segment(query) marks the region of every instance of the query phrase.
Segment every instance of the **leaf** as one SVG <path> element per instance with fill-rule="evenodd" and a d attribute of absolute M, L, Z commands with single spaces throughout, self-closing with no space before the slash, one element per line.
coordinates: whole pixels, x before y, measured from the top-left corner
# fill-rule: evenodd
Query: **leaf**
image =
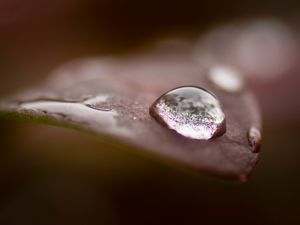
<path fill-rule="evenodd" d="M 160 159 L 184 165 L 198 171 L 233 179 L 246 180 L 257 162 L 258 154 L 253 152 L 248 142 L 247 135 L 249 128 L 253 126 L 261 128 L 259 112 L 252 94 L 246 89 L 238 93 L 227 93 L 217 88 L 208 81 L 205 68 L 201 68 L 188 56 L 180 54 L 166 55 L 151 53 L 147 54 L 121 58 L 93 58 L 78 60 L 65 65 L 54 72 L 47 81 L 31 89 L 20 93 L 2 102 L 1 107 L 1 117 L 18 118 L 82 129 L 99 134 L 102 139 L 116 147 L 126 149 L 133 149 L 137 152 L 147 153 Z M 171 89 L 184 85 L 190 85 L 203 87 L 215 93 L 223 106 L 226 117 L 227 131 L 223 136 L 207 141 L 192 140 L 183 137 L 162 126 L 149 115 L 149 107 L 160 95 Z"/>

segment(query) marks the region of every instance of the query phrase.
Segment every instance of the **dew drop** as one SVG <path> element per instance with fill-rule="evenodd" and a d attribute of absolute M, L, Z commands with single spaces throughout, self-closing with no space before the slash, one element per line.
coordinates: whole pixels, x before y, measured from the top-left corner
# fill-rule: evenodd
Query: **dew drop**
<path fill-rule="evenodd" d="M 261 145 L 261 133 L 259 129 L 255 127 L 251 127 L 248 132 L 247 137 L 248 137 L 248 141 L 251 147 L 253 152 L 256 153 L 258 153 L 260 149 Z"/>
<path fill-rule="evenodd" d="M 126 128 L 118 124 L 119 113 L 115 110 L 101 110 L 98 108 L 92 107 L 86 104 L 92 104 L 96 99 L 98 104 L 101 99 L 107 99 L 98 97 L 92 101 L 76 102 L 72 102 L 49 100 L 42 100 L 27 102 L 25 102 L 19 105 L 19 110 L 24 112 L 28 111 L 37 115 L 41 112 L 47 116 L 51 118 L 60 120 L 85 126 L 94 131 L 99 131 L 104 132 L 110 134 L 117 134 L 126 137 L 131 137 L 132 133 Z"/>
<path fill-rule="evenodd" d="M 220 103 L 215 95 L 202 88 L 191 86 L 187 86 L 185 87 L 180 87 L 172 90 L 164 94 L 154 102 L 150 109 L 150 113 L 157 121 L 185 137 L 200 140 L 207 140 L 221 135 L 225 133 L 226 129 L 225 116 Z"/>
<path fill-rule="evenodd" d="M 96 110 L 105 111 L 112 111 L 112 108 L 108 107 L 106 104 L 108 98 L 109 97 L 105 95 L 101 96 L 101 95 L 99 96 L 95 96 L 97 97 L 90 98 L 84 101 L 83 104 L 88 107 Z"/>
<path fill-rule="evenodd" d="M 225 66 L 215 66 L 210 70 L 208 75 L 211 82 L 219 88 L 223 90 L 224 91 L 232 93 L 240 92 L 244 87 L 244 81 L 242 77 L 237 71 L 232 68 Z"/>

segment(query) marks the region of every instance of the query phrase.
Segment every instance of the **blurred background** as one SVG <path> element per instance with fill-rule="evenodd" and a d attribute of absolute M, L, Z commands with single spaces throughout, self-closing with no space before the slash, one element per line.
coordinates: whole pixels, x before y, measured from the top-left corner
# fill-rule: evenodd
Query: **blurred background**
<path fill-rule="evenodd" d="M 73 59 L 95 56 L 123 55 L 141 50 L 163 40 L 171 40 L 166 44 L 179 49 L 179 54 L 188 48 L 198 62 L 227 64 L 238 70 L 245 76 L 258 99 L 263 116 L 263 144 L 259 163 L 249 182 L 243 184 L 180 171 L 142 157 L 112 149 L 96 138 L 76 131 L 25 122 L 0 121 L 1 152 L 0 150 L 0 225 L 26 224 L 73 224 L 221 224 L 300 224 L 300 135 L 300 76 L 300 32 L 299 1 L 293 0 L 282 1 L 276 0 L 183 1 L 91 0 L 53 0 L 49 1 L 27 0 L 0 0 L 0 97 L 6 96 L 44 80 L 53 70 Z"/>

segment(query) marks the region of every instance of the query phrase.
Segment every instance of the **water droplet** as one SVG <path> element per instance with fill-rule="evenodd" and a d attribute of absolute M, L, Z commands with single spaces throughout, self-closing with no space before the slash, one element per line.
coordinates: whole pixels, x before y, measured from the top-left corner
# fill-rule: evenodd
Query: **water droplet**
<path fill-rule="evenodd" d="M 37 100 L 39 101 L 26 102 L 19 105 L 20 110 L 25 112 L 28 111 L 32 114 L 40 115 L 41 112 L 50 118 L 61 120 L 70 123 L 85 126 L 94 131 L 99 131 L 110 134 L 116 134 L 121 135 L 127 137 L 131 137 L 131 132 L 126 128 L 118 124 L 118 120 L 119 114 L 116 110 L 111 109 L 110 111 L 97 109 L 96 110 L 92 107 L 86 105 L 87 101 L 83 102 L 71 102 L 48 100 Z M 97 97 L 97 102 L 102 99 L 106 99 L 106 98 Z"/>
<path fill-rule="evenodd" d="M 90 98 L 84 101 L 83 104 L 90 108 L 97 110 L 104 111 L 111 111 L 112 109 L 106 105 L 106 102 L 108 98 L 108 96 L 104 95 L 103 96 L 99 95 L 101 96 L 96 96 L 92 98 Z"/>
<path fill-rule="evenodd" d="M 150 113 L 156 120 L 169 128 L 186 137 L 201 140 L 207 140 L 225 133 L 226 129 L 225 116 L 223 112 L 219 101 L 213 94 L 202 88 L 190 86 L 180 87 L 167 92 L 154 102 L 150 109 Z"/>
<path fill-rule="evenodd" d="M 219 88 L 227 92 L 234 93 L 241 91 L 244 87 L 244 81 L 242 77 L 237 71 L 232 68 L 225 66 L 214 66 L 209 72 L 209 78 L 211 82 Z"/>
<path fill-rule="evenodd" d="M 253 152 L 255 153 L 259 152 L 261 145 L 261 134 L 260 130 L 255 127 L 251 127 L 249 130 L 247 135 L 249 143 L 251 147 Z"/>

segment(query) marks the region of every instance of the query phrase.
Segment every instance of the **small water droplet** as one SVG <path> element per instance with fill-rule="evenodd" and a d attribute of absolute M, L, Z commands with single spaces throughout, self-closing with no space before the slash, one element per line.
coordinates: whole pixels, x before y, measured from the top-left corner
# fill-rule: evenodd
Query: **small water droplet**
<path fill-rule="evenodd" d="M 150 109 L 150 113 L 156 120 L 169 128 L 186 137 L 201 140 L 207 140 L 224 134 L 226 130 L 225 115 L 217 98 L 213 94 L 202 88 L 190 86 L 180 87 L 167 92 L 154 102 Z"/>
<path fill-rule="evenodd" d="M 88 104 L 86 104 L 84 105 L 90 108 L 95 110 L 106 111 L 112 111 L 112 109 L 110 108 L 106 108 L 101 106 L 101 107 L 94 105 Z"/>
<path fill-rule="evenodd" d="M 249 143 L 251 147 L 253 152 L 256 153 L 258 153 L 260 149 L 261 145 L 261 133 L 259 129 L 255 127 L 251 127 L 249 130 L 247 135 Z"/>
<path fill-rule="evenodd" d="M 137 117 L 135 116 L 134 115 L 133 120 L 137 120 Z"/>
<path fill-rule="evenodd" d="M 244 80 L 240 74 L 235 70 L 232 68 L 225 66 L 215 66 L 210 70 L 208 75 L 211 82 L 219 88 L 227 92 L 233 93 L 240 92 L 244 87 Z"/>
<path fill-rule="evenodd" d="M 96 96 L 92 98 L 87 99 L 82 103 L 85 105 L 90 108 L 97 110 L 104 111 L 110 111 L 113 109 L 106 105 L 106 102 L 108 98 L 108 96 L 104 95 L 99 95 L 101 96 Z"/>

